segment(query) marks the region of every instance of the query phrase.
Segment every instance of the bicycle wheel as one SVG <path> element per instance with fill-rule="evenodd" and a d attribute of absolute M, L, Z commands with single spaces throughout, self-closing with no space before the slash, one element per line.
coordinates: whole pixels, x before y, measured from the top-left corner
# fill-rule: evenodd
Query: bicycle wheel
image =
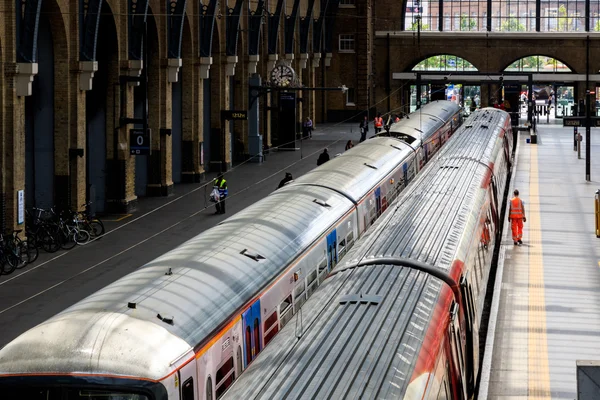
<path fill-rule="evenodd" d="M 90 239 L 90 233 L 85 230 L 81 229 L 79 230 L 75 230 L 73 233 L 73 238 L 75 243 L 81 245 L 86 244 Z"/>
<path fill-rule="evenodd" d="M 77 243 L 74 239 L 75 233 L 76 231 L 70 231 L 65 232 L 65 230 L 60 230 L 59 233 L 61 248 L 68 250 L 74 248 Z"/>
<path fill-rule="evenodd" d="M 103 223 L 98 219 L 94 219 L 89 223 L 92 230 L 90 233 L 92 237 L 98 237 L 102 236 L 105 232 L 105 229 Z"/>
<path fill-rule="evenodd" d="M 37 239 L 37 243 L 40 243 L 43 250 L 49 253 L 53 253 L 59 250 L 61 247 L 60 239 L 58 234 L 53 234 L 46 230 L 41 232 L 39 237 Z"/>
<path fill-rule="evenodd" d="M 3 252 L 1 256 L 0 255 L 1 274 L 8 275 L 15 271 L 16 267 L 5 255 Z"/>
<path fill-rule="evenodd" d="M 29 243 L 29 241 L 25 241 L 21 244 L 26 247 L 27 257 L 28 264 L 33 262 L 36 261 L 39 255 L 39 250 L 37 246 L 33 244 Z"/>
<path fill-rule="evenodd" d="M 13 251 L 15 252 L 15 258 L 17 261 L 17 269 L 20 269 L 27 265 L 30 261 L 27 243 L 25 242 L 18 242 L 14 244 L 15 247 Z"/>

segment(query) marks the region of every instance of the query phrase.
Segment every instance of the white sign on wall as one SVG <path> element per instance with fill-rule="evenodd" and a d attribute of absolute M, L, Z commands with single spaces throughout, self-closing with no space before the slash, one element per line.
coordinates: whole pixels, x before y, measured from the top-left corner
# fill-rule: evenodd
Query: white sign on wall
<path fill-rule="evenodd" d="M 24 223 L 25 217 L 25 207 L 24 190 L 19 190 L 18 193 L 18 223 L 19 225 Z"/>

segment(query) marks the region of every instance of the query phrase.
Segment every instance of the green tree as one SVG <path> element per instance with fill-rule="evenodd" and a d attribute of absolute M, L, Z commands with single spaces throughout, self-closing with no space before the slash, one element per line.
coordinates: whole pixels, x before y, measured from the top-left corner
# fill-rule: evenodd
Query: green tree
<path fill-rule="evenodd" d="M 418 29 L 418 22 L 416 21 L 414 22 L 412 22 L 412 24 L 410 28 L 407 30 L 413 31 L 417 31 Z M 430 25 L 421 23 L 421 31 L 428 30 L 429 30 L 429 26 Z"/>
<path fill-rule="evenodd" d="M 567 31 L 571 30 L 572 25 L 573 21 L 573 18 L 568 18 L 567 15 L 567 11 L 565 5 L 561 5 L 559 6 L 558 15 L 558 20 L 557 27 L 558 31 Z"/>
<path fill-rule="evenodd" d="M 522 24 L 521 24 L 519 20 L 513 16 L 510 16 L 507 20 L 503 21 L 500 28 L 501 31 L 526 31 L 526 27 Z"/>
<path fill-rule="evenodd" d="M 462 14 L 460 18 L 460 30 L 462 31 L 466 31 L 475 30 L 477 25 L 477 24 L 476 20 L 471 18 L 466 14 Z"/>
<path fill-rule="evenodd" d="M 597 21 L 593 29 L 593 30 L 598 32 L 599 30 L 600 32 L 600 20 L 598 21 Z"/>

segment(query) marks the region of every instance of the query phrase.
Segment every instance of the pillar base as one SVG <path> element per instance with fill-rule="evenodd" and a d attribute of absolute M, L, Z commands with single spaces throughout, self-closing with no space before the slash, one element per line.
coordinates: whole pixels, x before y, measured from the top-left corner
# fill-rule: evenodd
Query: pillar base
<path fill-rule="evenodd" d="M 210 75 L 209 76 L 210 66 L 211 66 L 213 62 L 213 58 L 211 57 L 201 57 L 200 60 L 200 79 L 209 79 Z"/>
<path fill-rule="evenodd" d="M 331 65 L 332 53 L 326 53 L 325 60 L 325 67 L 330 67 Z"/>
<path fill-rule="evenodd" d="M 258 55 L 249 55 L 248 68 L 248 73 L 251 75 L 257 73 L 257 65 L 260 59 L 260 56 Z"/>
<path fill-rule="evenodd" d="M 115 200 L 107 199 L 105 205 L 105 209 L 104 214 L 128 214 L 136 211 L 138 202 L 137 196 L 133 198 L 128 200 L 127 199 Z"/>
<path fill-rule="evenodd" d="M 17 63 L 16 84 L 17 96 L 31 96 L 32 92 L 32 83 L 35 76 L 38 72 L 38 63 Z"/>
<path fill-rule="evenodd" d="M 92 87 L 94 74 L 98 69 L 98 65 L 97 61 L 79 61 L 80 87 L 80 91 L 88 91 L 92 90 Z"/>
<path fill-rule="evenodd" d="M 315 53 L 314 55 L 313 53 L 312 68 L 318 68 L 320 63 L 321 55 L 320 53 Z"/>
<path fill-rule="evenodd" d="M 174 83 L 178 82 L 178 72 L 182 65 L 182 59 L 180 58 L 169 58 L 168 61 L 168 82 L 170 83 Z"/>
<path fill-rule="evenodd" d="M 206 175 L 203 171 L 202 173 L 196 172 L 182 172 L 182 183 L 198 183 L 202 182 L 205 178 Z"/>
<path fill-rule="evenodd" d="M 173 194 L 174 189 L 174 185 L 172 184 L 168 185 L 156 184 L 147 184 L 146 189 L 147 187 L 146 196 L 149 197 L 155 197 L 168 196 L 172 194 Z"/>

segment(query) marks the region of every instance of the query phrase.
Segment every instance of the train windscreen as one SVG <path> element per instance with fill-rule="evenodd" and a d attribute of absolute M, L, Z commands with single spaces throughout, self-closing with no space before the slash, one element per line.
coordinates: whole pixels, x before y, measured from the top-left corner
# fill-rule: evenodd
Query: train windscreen
<path fill-rule="evenodd" d="M 155 400 L 146 394 L 129 393 L 126 391 L 113 391 L 89 389 L 65 388 L 58 387 L 46 388 L 24 387 L 12 387 L 4 389 L 1 397 L 5 400 L 21 400 L 25 399 L 30 400 Z"/>

